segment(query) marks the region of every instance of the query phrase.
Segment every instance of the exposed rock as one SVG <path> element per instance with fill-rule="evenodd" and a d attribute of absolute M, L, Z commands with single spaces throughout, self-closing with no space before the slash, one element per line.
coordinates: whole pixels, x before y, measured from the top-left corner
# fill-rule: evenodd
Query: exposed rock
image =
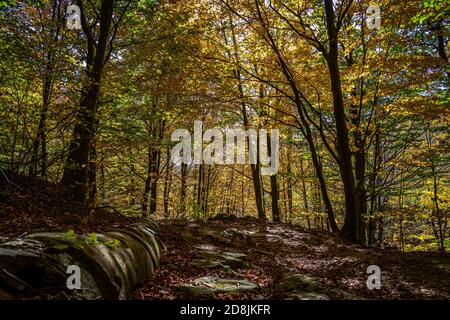
<path fill-rule="evenodd" d="M 201 242 L 208 242 L 213 244 L 222 245 L 229 245 L 230 241 L 227 239 L 218 235 L 217 233 L 211 230 L 203 229 L 199 229 L 197 232 L 199 236 L 202 239 Z"/>
<path fill-rule="evenodd" d="M 218 249 L 216 246 L 208 244 L 202 244 L 198 245 L 194 245 L 194 248 L 201 250 L 212 251 L 219 251 L 219 247 Z"/>
<path fill-rule="evenodd" d="M 242 259 L 246 258 L 247 256 L 246 254 L 235 252 L 226 251 L 221 254 L 225 257 L 229 258 Z"/>
<path fill-rule="evenodd" d="M 189 232 L 183 232 L 180 236 L 181 238 L 187 242 L 192 243 L 198 243 L 201 241 Z"/>
<path fill-rule="evenodd" d="M 0 282 L 1 296 L 33 297 L 39 295 L 40 298 L 75 299 L 128 299 L 137 283 L 151 276 L 158 265 L 161 252 L 162 244 L 156 231 L 157 226 L 147 221 L 124 228 L 101 234 L 77 235 L 72 232 L 63 233 L 53 232 L 45 232 L 32 234 L 0 244 Z M 80 267 L 82 288 L 78 290 L 69 290 L 66 283 L 69 276 L 66 272 L 68 267 L 73 265 Z"/>
<path fill-rule="evenodd" d="M 303 300 L 330 300 L 330 299 L 327 295 L 320 293 L 314 292 L 310 292 L 304 291 L 306 292 L 300 291 L 296 291 L 288 294 L 288 298 L 286 299 Z"/>
<path fill-rule="evenodd" d="M 195 280 L 195 286 L 202 286 L 210 288 L 214 292 L 228 292 L 232 293 L 233 292 L 248 291 L 257 289 L 260 287 L 256 283 L 246 280 L 225 279 L 217 277 L 210 276 L 206 276 Z"/>
<path fill-rule="evenodd" d="M 207 261 L 211 263 L 220 263 L 224 265 L 230 266 L 232 268 L 243 268 L 247 265 L 246 264 L 242 259 L 246 257 L 246 256 L 247 255 L 233 252 L 223 252 L 223 253 L 211 251 L 201 251 L 200 254 L 201 255 L 203 259 L 201 260 L 206 261 Z"/>
<path fill-rule="evenodd" d="M 209 269 L 220 269 L 227 272 L 231 271 L 231 267 L 228 265 L 226 265 L 221 262 L 217 261 L 214 261 L 202 259 L 195 261 L 195 265 Z"/>
<path fill-rule="evenodd" d="M 305 274 L 290 274 L 285 276 L 281 282 L 277 284 L 277 288 L 284 293 L 287 299 L 314 300 L 329 300 L 330 296 L 341 299 L 350 300 L 359 300 L 362 298 L 339 289 L 330 288 L 323 285 L 313 276 Z"/>
<path fill-rule="evenodd" d="M 187 295 L 192 298 L 216 298 L 215 293 L 236 293 L 240 292 L 245 291 L 255 290 L 259 288 L 258 284 L 247 280 L 243 280 L 227 279 L 210 276 L 204 276 L 206 277 L 199 278 L 194 281 L 194 285 L 184 284 L 186 285 L 181 285 L 177 288 Z"/>
<path fill-rule="evenodd" d="M 227 238 L 231 240 L 231 242 L 240 241 L 245 241 L 246 245 L 251 246 L 257 245 L 253 237 L 255 234 L 255 232 L 253 232 L 245 230 L 241 231 L 234 228 L 230 228 L 223 231 L 222 234 Z"/>
<path fill-rule="evenodd" d="M 217 298 L 213 290 L 210 288 L 203 286 L 183 285 L 181 285 L 177 287 L 179 291 L 180 291 L 186 295 L 190 298 L 195 299 L 215 299 Z"/>
<path fill-rule="evenodd" d="M 280 289 L 287 290 L 300 290 L 309 291 L 322 290 L 323 286 L 313 277 L 309 275 L 303 274 L 289 274 L 276 286 Z"/>
<path fill-rule="evenodd" d="M 328 300 L 330 299 L 326 291 L 325 287 L 320 284 L 313 276 L 304 274 L 290 274 L 285 276 L 283 280 L 282 280 L 277 284 L 277 288 L 282 292 L 286 299 L 307 300 Z"/>

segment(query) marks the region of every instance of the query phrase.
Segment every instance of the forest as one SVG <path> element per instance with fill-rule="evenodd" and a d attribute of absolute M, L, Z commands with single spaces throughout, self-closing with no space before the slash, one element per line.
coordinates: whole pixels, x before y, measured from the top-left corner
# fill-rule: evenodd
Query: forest
<path fill-rule="evenodd" d="M 0 2 L 0 299 L 167 299 L 291 299 L 295 300 L 362 299 L 450 299 L 450 4 L 449 0 L 189 0 L 13 0 Z"/>

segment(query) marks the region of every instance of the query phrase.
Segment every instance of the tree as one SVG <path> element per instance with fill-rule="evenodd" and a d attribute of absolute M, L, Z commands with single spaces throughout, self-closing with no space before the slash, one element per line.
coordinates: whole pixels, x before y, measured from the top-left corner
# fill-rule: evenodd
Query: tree
<path fill-rule="evenodd" d="M 92 165 L 96 161 L 92 157 L 92 152 L 94 144 L 97 119 L 97 107 L 103 75 L 104 66 L 109 59 L 113 48 L 113 44 L 119 24 L 125 14 L 130 2 L 127 3 L 117 21 L 113 23 L 115 0 L 102 0 L 100 8 L 92 25 L 88 20 L 87 11 L 82 0 L 76 1 L 80 9 L 81 17 L 81 25 L 86 38 L 87 48 L 85 75 L 81 92 L 80 102 L 67 158 L 64 169 L 64 173 L 61 180 L 61 184 L 67 188 L 69 199 L 79 202 L 89 207 L 93 206 L 95 199 L 89 196 L 90 185 L 95 183 L 89 179 L 89 170 L 96 170 Z M 93 7 L 94 12 L 97 12 Z"/>

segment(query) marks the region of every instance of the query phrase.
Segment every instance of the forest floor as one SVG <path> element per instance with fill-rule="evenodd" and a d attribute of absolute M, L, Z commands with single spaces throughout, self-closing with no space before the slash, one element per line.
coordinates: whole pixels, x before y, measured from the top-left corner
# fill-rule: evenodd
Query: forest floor
<path fill-rule="evenodd" d="M 216 293 L 214 298 L 225 299 L 429 299 L 450 299 L 450 256 L 443 256 L 433 253 L 416 252 L 403 254 L 397 251 L 361 247 L 324 232 L 312 231 L 291 225 L 259 222 L 257 219 L 248 217 L 232 219 L 223 218 L 204 221 L 161 221 L 161 228 L 167 249 L 162 256 L 160 268 L 156 272 L 154 278 L 150 279 L 136 290 L 136 299 L 157 299 L 202 298 L 198 291 L 186 292 L 184 284 L 198 285 L 198 278 L 210 276 L 226 279 L 244 279 L 255 283 L 259 286 L 256 290 Z M 205 253 L 213 251 L 220 254 L 225 252 L 240 253 L 244 264 L 235 263 L 233 268 L 222 267 L 228 262 L 222 260 L 223 264 L 205 263 Z M 381 289 L 368 290 L 366 283 L 368 276 L 367 272 L 368 265 L 378 265 L 381 271 Z M 203 298 L 212 298 L 207 293 Z M 208 254 L 214 260 L 214 255 Z"/>
<path fill-rule="evenodd" d="M 134 299 L 176 299 L 180 298 L 259 299 L 450 299 L 450 255 L 423 252 L 403 253 L 393 250 L 366 248 L 352 244 L 338 237 L 325 232 L 308 230 L 295 226 L 260 221 L 252 217 L 239 218 L 222 216 L 207 220 L 160 220 L 160 229 L 166 248 L 162 253 L 160 266 L 152 277 L 140 285 L 135 292 Z M 40 179 L 28 178 L 8 174 L 8 179 L 0 179 L 0 242 L 27 233 L 52 230 L 67 231 L 72 229 L 79 233 L 98 232 L 125 225 L 137 220 L 125 217 L 110 207 L 99 208 L 91 219 L 79 220 L 73 218 L 79 209 L 74 205 L 63 201 L 57 185 L 43 183 Z M 378 265 L 381 271 L 381 289 L 369 290 L 366 285 L 367 269 L 371 265 Z"/>

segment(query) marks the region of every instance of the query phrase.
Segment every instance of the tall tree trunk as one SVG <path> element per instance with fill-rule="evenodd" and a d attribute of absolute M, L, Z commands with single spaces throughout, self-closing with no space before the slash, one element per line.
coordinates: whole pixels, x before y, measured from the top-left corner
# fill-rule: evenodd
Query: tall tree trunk
<path fill-rule="evenodd" d="M 247 108 L 241 76 L 240 67 L 240 60 L 238 50 L 238 46 L 234 28 L 232 18 L 229 14 L 229 18 L 232 36 L 232 42 L 234 50 L 234 55 L 236 67 L 234 71 L 234 74 L 237 81 L 239 93 L 239 97 L 241 102 L 241 106 L 243 118 L 243 123 L 246 130 L 247 130 L 251 127 L 249 122 L 246 108 Z M 259 134 L 258 139 L 257 147 L 258 145 L 257 156 L 258 159 L 256 164 L 250 164 L 253 182 L 258 219 L 266 219 L 263 202 L 262 186 L 260 174 L 259 153 Z"/>
<path fill-rule="evenodd" d="M 355 179 L 352 162 L 352 154 L 349 141 L 349 132 L 347 126 L 341 83 L 340 73 L 338 61 L 338 30 L 335 23 L 335 16 L 332 0 L 324 0 L 328 39 L 329 51 L 325 55 L 327 62 L 329 73 L 333 98 L 333 112 L 336 126 L 337 142 L 337 147 L 340 173 L 344 188 L 345 208 L 346 209 L 344 223 L 340 233 L 346 238 L 357 243 L 361 243 L 362 238 L 360 225 L 361 219 L 360 202 L 359 197 L 355 183 Z"/>
<path fill-rule="evenodd" d="M 277 57 L 282 72 L 290 86 L 298 113 L 300 120 L 300 131 L 307 141 L 311 154 L 313 165 L 314 165 L 319 182 L 324 203 L 330 223 L 333 232 L 338 232 L 339 229 L 336 223 L 334 213 L 328 193 L 323 173 L 323 169 L 319 162 L 313 135 L 309 121 L 306 115 L 306 109 L 303 104 L 300 91 L 294 79 L 293 74 L 279 49 L 270 32 L 268 31 L 261 13 L 259 1 L 255 1 L 259 19 L 266 29 L 266 39 Z M 323 139 L 325 143 L 327 141 Z"/>
<path fill-rule="evenodd" d="M 62 179 L 60 183 L 68 189 L 68 199 L 82 203 L 88 206 L 88 178 L 90 151 L 94 137 L 94 130 L 97 113 L 97 105 L 100 93 L 100 87 L 102 79 L 110 33 L 112 23 L 113 11 L 115 1 L 111 0 L 105 0 L 101 2 L 98 40 L 96 42 L 92 35 L 92 31 L 88 25 L 81 0 L 77 2 L 81 10 L 81 22 L 83 30 L 86 35 L 88 43 L 88 48 L 86 74 L 82 89 L 80 103 L 77 112 L 71 141 Z"/>

